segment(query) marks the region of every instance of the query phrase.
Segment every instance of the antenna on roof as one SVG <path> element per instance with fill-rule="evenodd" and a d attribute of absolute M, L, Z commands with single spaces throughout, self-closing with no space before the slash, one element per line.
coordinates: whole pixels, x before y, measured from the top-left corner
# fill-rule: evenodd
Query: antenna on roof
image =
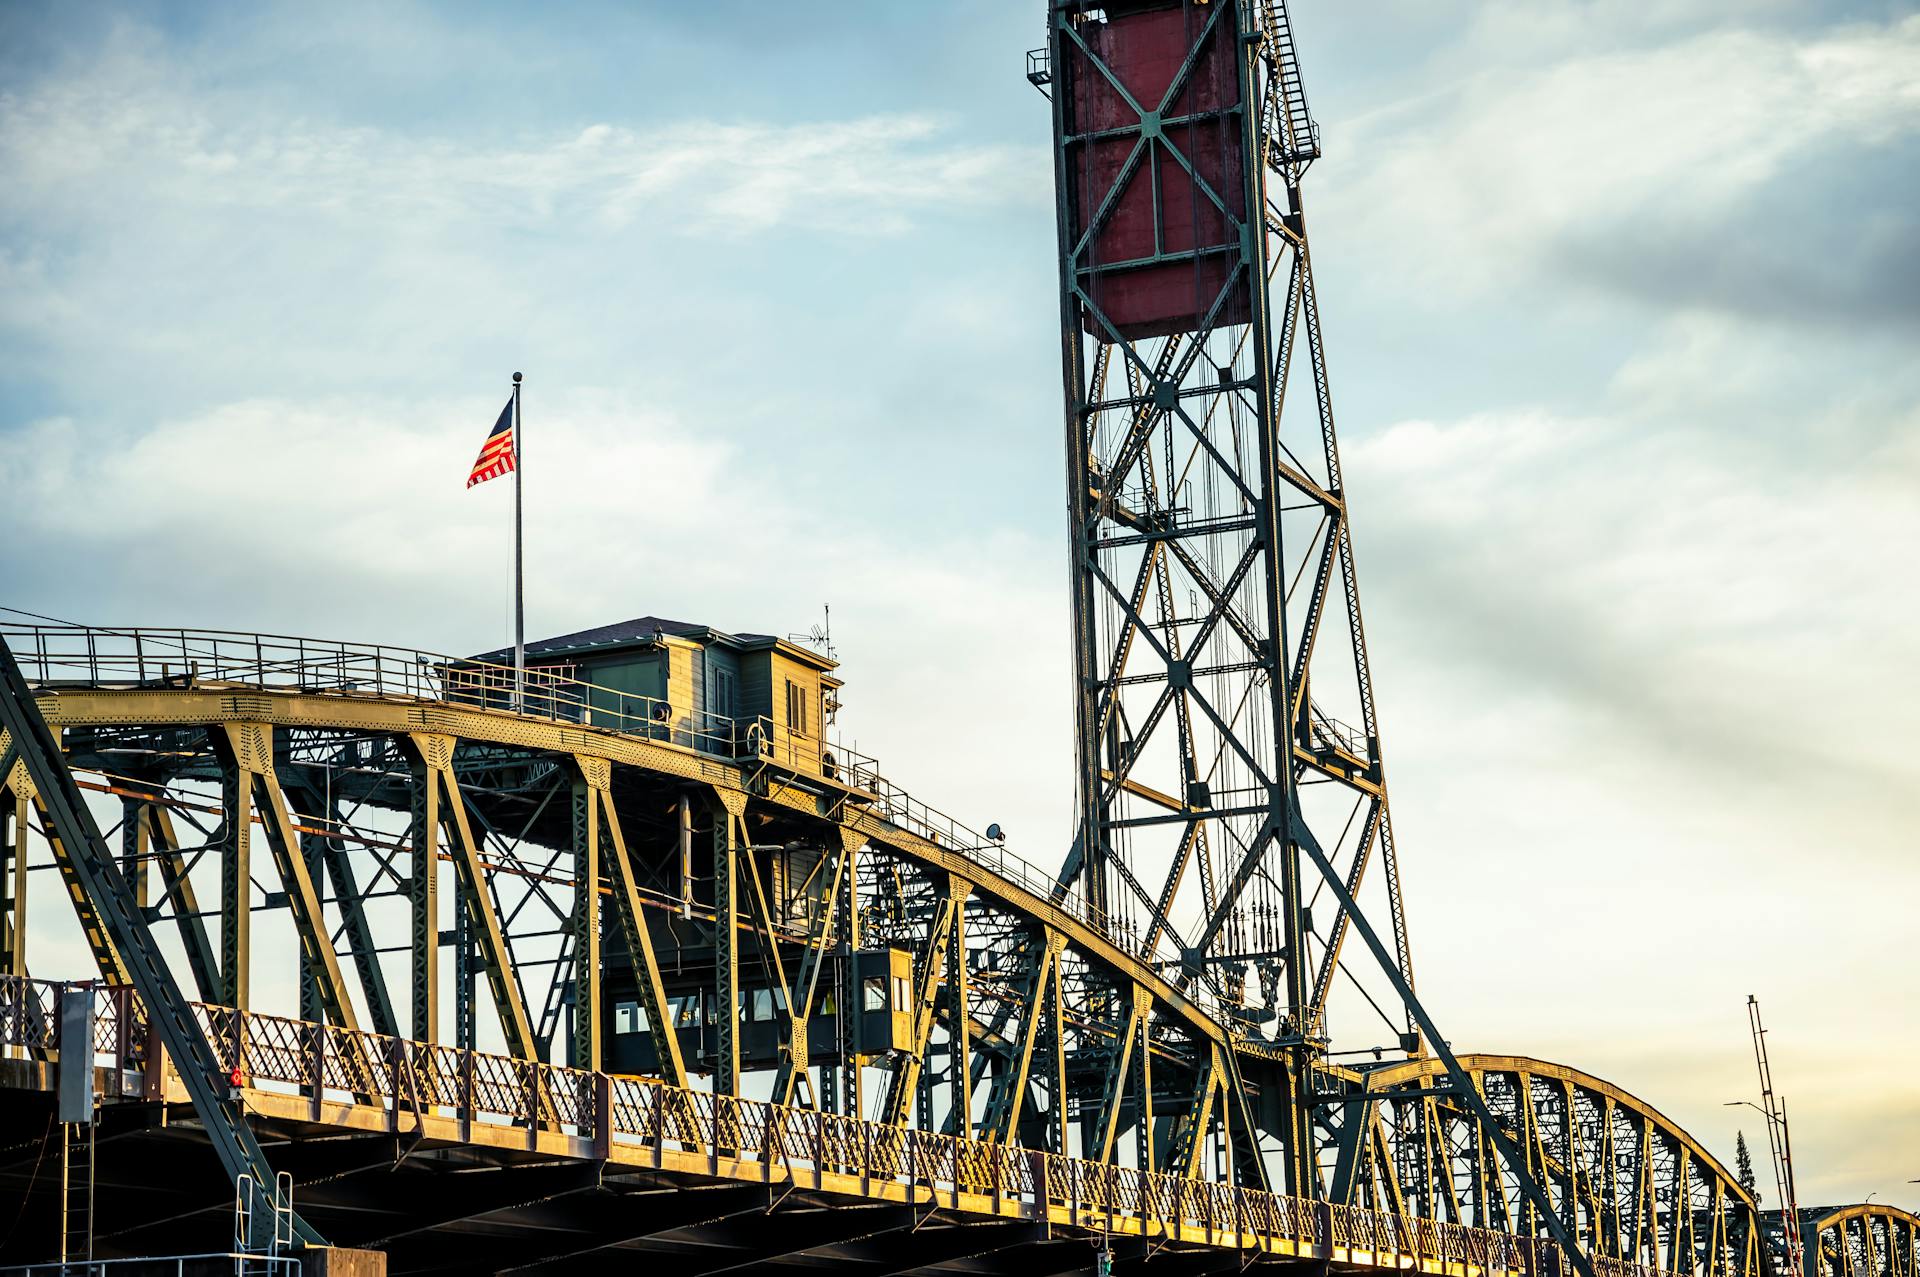
<path fill-rule="evenodd" d="M 830 630 L 831 620 L 830 605 L 823 604 L 823 622 L 813 626 L 804 634 L 789 633 L 788 641 L 809 646 L 828 657 L 838 659 L 832 643 Z"/>

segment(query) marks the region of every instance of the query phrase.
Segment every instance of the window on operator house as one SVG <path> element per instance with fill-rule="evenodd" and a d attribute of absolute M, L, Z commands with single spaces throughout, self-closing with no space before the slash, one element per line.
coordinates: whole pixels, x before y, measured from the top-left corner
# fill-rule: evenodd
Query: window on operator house
<path fill-rule="evenodd" d="M 808 698 L 805 687 L 790 680 L 785 682 L 787 710 L 787 723 L 790 731 L 804 735 L 809 733 L 808 718 Z"/>

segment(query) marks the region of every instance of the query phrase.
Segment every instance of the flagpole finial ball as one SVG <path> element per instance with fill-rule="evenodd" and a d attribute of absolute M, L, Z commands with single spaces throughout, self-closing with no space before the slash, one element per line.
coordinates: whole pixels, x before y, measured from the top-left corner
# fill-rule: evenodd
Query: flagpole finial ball
<path fill-rule="evenodd" d="M 516 383 L 520 383 L 522 380 L 522 375 L 518 370 L 512 374 L 512 380 Z"/>

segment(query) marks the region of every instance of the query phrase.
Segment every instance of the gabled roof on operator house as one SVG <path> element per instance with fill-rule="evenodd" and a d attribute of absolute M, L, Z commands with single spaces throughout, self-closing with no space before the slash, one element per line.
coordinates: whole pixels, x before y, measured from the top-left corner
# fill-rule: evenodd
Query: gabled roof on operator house
<path fill-rule="evenodd" d="M 527 659 L 575 656 L 632 646 L 650 645 L 664 636 L 702 643 L 713 643 L 744 651 L 776 648 L 823 669 L 836 669 L 838 662 L 824 654 L 770 635 L 754 633 L 729 633 L 706 625 L 647 615 L 526 643 Z M 471 660 L 494 664 L 511 663 L 514 649 L 507 647 L 475 655 Z"/>

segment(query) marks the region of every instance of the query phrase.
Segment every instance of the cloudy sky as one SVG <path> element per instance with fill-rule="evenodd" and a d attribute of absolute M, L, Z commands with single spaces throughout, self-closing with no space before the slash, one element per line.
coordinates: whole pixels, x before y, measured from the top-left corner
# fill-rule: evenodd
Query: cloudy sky
<path fill-rule="evenodd" d="M 1020 76 L 1040 4 L 591 5 L 533 12 L 492 5 L 44 5 L 8 2 L 0 22 L 0 603 L 77 620 L 271 630 L 471 652 L 509 639 L 509 485 L 461 486 L 515 368 L 525 370 L 530 630 L 542 635 L 651 611 L 740 629 L 805 630 L 828 602 L 850 685 L 843 724 L 905 784 L 977 824 L 1000 820 L 1029 859 L 1053 862 L 1067 838 L 1070 715 L 1051 190 L 1045 105 Z M 1920 1201 L 1920 855 L 1920 598 L 1920 19 L 1909 4 L 1792 0 L 1297 4 L 1295 22 L 1327 156 L 1310 175 L 1310 213 L 1422 990 L 1455 1045 L 1572 1062 L 1647 1097 L 1727 1158 L 1755 1091 L 1743 1002 L 1763 998 L 1807 1199 Z"/>

